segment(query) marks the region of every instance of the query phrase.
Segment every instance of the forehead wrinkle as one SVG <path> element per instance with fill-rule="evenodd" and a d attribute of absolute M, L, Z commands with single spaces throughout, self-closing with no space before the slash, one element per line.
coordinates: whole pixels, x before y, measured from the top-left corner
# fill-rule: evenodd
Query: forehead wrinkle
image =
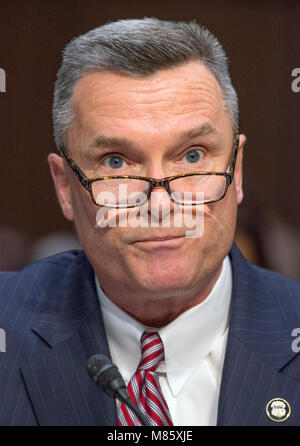
<path fill-rule="evenodd" d="M 196 78 L 192 75 L 187 76 L 182 67 L 174 70 L 165 70 L 157 73 L 149 77 L 141 78 L 132 77 L 113 73 L 90 73 L 84 76 L 78 83 L 75 88 L 73 98 L 75 103 L 84 107 L 101 109 L 102 107 L 109 109 L 115 105 L 115 101 L 119 101 L 121 96 L 126 98 L 129 107 L 125 107 L 128 111 L 132 106 L 143 107 L 155 105 L 164 108 L 170 108 L 170 100 L 175 104 L 183 105 L 187 106 L 197 100 L 199 103 L 211 100 L 217 101 L 222 98 L 222 93 L 218 82 L 210 71 L 204 67 L 204 76 L 202 72 L 196 74 Z M 116 91 L 115 78 L 118 86 Z"/>
<path fill-rule="evenodd" d="M 218 109 L 219 101 L 213 91 L 209 92 L 208 90 L 199 91 L 199 88 L 192 96 L 191 91 L 187 92 L 181 91 L 162 97 L 153 97 L 150 91 L 142 97 L 132 93 L 132 95 L 125 91 L 127 97 L 124 105 L 118 109 L 118 118 L 124 118 L 129 117 L 137 112 L 147 115 L 152 114 L 170 113 L 175 115 L 192 112 L 198 109 L 206 108 Z M 87 112 L 92 115 L 103 115 L 112 113 L 115 117 L 116 97 L 113 101 L 111 96 L 105 97 L 103 96 L 98 98 L 93 98 L 83 99 L 80 103 L 75 101 L 74 111 L 78 117 L 84 117 Z M 121 93 L 118 98 L 120 99 Z"/>
<path fill-rule="evenodd" d="M 90 121 L 95 119 L 95 122 L 100 122 L 104 119 L 106 121 L 112 118 L 114 121 L 119 120 L 124 123 L 128 120 L 134 119 L 141 122 L 145 119 L 148 123 L 156 119 L 168 119 L 168 116 L 186 116 L 198 112 L 202 112 L 204 117 L 212 118 L 213 114 L 219 114 L 224 108 L 222 103 L 218 102 L 216 97 L 211 94 L 207 94 L 200 97 L 191 96 L 188 98 L 170 97 L 159 100 L 137 101 L 136 96 L 134 103 L 129 99 L 125 105 L 118 109 L 116 114 L 116 103 L 107 99 L 107 101 L 102 98 L 98 103 L 94 102 L 86 111 L 85 107 L 78 107 L 76 110 L 77 117 L 83 122 Z"/>
<path fill-rule="evenodd" d="M 214 108 L 218 108 L 220 103 L 222 107 L 222 95 L 212 86 L 199 85 L 193 89 L 188 86 L 180 88 L 179 87 L 175 88 L 171 87 L 163 89 L 159 89 L 157 95 L 153 94 L 152 91 L 146 91 L 140 95 L 133 91 L 126 91 L 125 95 L 129 97 L 127 110 L 130 110 L 132 105 L 133 105 L 139 110 L 145 111 L 145 113 L 157 113 L 168 112 L 176 115 L 186 111 L 190 111 L 207 106 Z M 107 103 L 108 106 L 111 105 Z"/>

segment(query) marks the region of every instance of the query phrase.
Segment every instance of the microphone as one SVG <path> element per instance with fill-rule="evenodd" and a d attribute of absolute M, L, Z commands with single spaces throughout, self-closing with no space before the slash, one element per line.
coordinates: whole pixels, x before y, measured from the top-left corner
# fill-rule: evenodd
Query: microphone
<path fill-rule="evenodd" d="M 137 406 L 131 401 L 127 391 L 126 385 L 120 373 L 115 365 L 105 355 L 97 354 L 89 358 L 87 365 L 87 370 L 89 374 L 100 388 L 111 397 L 116 398 L 127 405 L 137 416 L 140 419 L 144 426 L 150 426 L 149 422 Z"/>

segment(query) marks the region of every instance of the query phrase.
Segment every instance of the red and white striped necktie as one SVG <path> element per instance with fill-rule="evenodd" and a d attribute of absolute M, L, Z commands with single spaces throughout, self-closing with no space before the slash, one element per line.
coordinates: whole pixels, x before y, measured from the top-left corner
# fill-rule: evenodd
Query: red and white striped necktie
<path fill-rule="evenodd" d="M 171 426 L 173 425 L 167 404 L 162 394 L 156 369 L 164 357 L 164 351 L 163 344 L 158 333 L 148 331 L 143 333 L 141 340 L 141 344 L 142 356 L 136 372 L 132 377 L 127 386 L 128 393 L 133 403 L 138 406 L 148 420 L 149 424 L 155 426 Z M 141 426 L 142 424 L 133 411 L 122 402 L 119 412 L 119 426 Z"/>

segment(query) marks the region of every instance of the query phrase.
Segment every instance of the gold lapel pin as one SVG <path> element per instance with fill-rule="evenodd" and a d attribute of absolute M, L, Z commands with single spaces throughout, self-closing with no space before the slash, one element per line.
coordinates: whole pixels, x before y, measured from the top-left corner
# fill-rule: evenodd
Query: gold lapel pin
<path fill-rule="evenodd" d="M 291 413 L 291 408 L 288 402 L 285 400 L 281 398 L 274 398 L 267 403 L 266 407 L 266 411 L 267 415 L 271 420 L 276 422 L 280 422 L 284 421 L 288 419 Z"/>

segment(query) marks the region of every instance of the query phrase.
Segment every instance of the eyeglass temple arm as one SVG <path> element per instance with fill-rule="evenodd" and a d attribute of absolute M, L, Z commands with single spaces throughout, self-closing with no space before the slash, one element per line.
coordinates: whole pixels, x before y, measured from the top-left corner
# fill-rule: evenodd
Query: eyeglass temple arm
<path fill-rule="evenodd" d="M 230 183 L 233 181 L 235 168 L 238 151 L 239 145 L 239 133 L 240 132 L 236 131 L 234 139 L 234 143 L 233 154 L 231 163 L 226 172 L 226 173 L 230 175 L 231 180 Z"/>
<path fill-rule="evenodd" d="M 73 171 L 76 175 L 83 186 L 84 187 L 87 189 L 89 189 L 88 182 L 88 180 L 86 176 L 73 160 L 67 153 L 62 145 L 59 146 L 61 152 L 63 156 L 66 160 L 68 164 Z"/>

